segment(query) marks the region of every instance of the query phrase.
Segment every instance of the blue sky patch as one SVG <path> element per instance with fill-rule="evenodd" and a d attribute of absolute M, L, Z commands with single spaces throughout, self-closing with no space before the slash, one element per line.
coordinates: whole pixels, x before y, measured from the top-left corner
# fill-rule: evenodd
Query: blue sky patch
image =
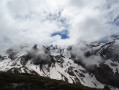
<path fill-rule="evenodd" d="M 64 30 L 60 32 L 56 32 L 50 35 L 52 36 L 56 36 L 57 35 L 61 36 L 61 39 L 65 39 L 69 38 L 68 33 L 69 33 L 68 30 Z"/>

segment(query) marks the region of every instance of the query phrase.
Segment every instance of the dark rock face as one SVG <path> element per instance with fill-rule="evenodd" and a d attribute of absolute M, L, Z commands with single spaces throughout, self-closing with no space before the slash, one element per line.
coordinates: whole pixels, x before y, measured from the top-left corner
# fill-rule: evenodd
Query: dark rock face
<path fill-rule="evenodd" d="M 0 60 L 3 60 L 7 57 L 5 56 L 0 55 Z"/>
<path fill-rule="evenodd" d="M 13 49 L 14 48 L 11 48 L 7 50 L 6 53 L 8 54 L 8 58 L 12 59 L 10 60 L 14 60 L 18 57 L 17 56 L 18 51 Z"/>
<path fill-rule="evenodd" d="M 50 64 L 54 62 L 54 60 L 52 56 L 50 55 L 46 55 L 48 56 L 44 58 L 46 59 L 41 58 L 40 54 L 39 56 L 38 54 L 37 56 L 31 53 L 27 53 L 26 55 L 21 56 L 21 62 L 23 65 L 27 65 L 25 64 L 30 60 L 31 60 L 33 64 L 37 65 L 41 65 Z"/>
<path fill-rule="evenodd" d="M 100 55 L 106 59 L 109 59 L 113 57 L 113 55 L 112 51 L 113 51 L 112 47 L 114 43 L 115 42 L 110 42 L 102 46 L 100 50 L 102 49 L 102 52 L 101 50 Z M 105 54 L 105 58 L 104 56 Z"/>
<path fill-rule="evenodd" d="M 70 66 L 68 69 L 67 73 L 69 73 L 69 75 L 74 76 L 75 76 L 74 72 L 73 71 L 73 67 Z"/>
<path fill-rule="evenodd" d="M 88 58 L 89 57 L 92 55 L 97 55 L 101 56 L 102 60 L 103 59 L 102 63 L 100 63 L 99 67 L 98 67 L 94 65 L 95 66 L 90 66 L 90 68 L 88 68 L 84 65 L 86 64 L 84 64 L 80 61 L 82 60 L 74 60 L 74 62 L 80 65 L 85 68 L 87 72 L 92 73 L 96 77 L 98 81 L 104 84 L 112 86 L 117 87 L 119 88 L 119 73 L 117 69 L 115 73 L 114 72 L 109 66 L 109 65 L 103 63 L 106 61 L 110 59 L 111 60 L 113 61 L 111 62 L 117 62 L 118 64 L 119 60 L 119 55 L 118 51 L 119 52 L 118 50 L 119 46 L 117 46 L 115 45 L 115 41 L 111 41 L 113 42 L 109 42 L 103 45 L 98 49 L 91 51 L 86 51 L 88 52 L 84 53 L 84 56 Z M 115 66 L 116 68 L 117 64 L 115 63 L 111 63 L 111 66 Z M 75 59 L 75 56 L 73 55 L 72 59 L 73 58 Z M 92 48 L 95 46 L 90 47 Z"/>
<path fill-rule="evenodd" d="M 110 90 L 110 89 L 107 85 L 106 87 L 105 85 L 104 90 Z"/>
<path fill-rule="evenodd" d="M 119 52 L 118 54 L 119 51 L 118 50 L 119 46 L 115 45 L 115 41 L 111 42 L 110 42 L 103 45 L 100 49 L 95 52 L 95 54 L 96 54 L 100 55 L 103 59 L 107 60 L 110 59 L 114 61 L 119 61 Z"/>
<path fill-rule="evenodd" d="M 108 85 L 114 86 L 115 87 L 119 87 L 119 76 L 118 69 L 114 74 L 113 70 L 107 65 L 102 63 L 98 66 L 100 67 L 95 67 L 95 72 L 94 73 L 97 79 L 98 80 L 102 83 Z M 115 46 L 115 42 L 113 41 L 114 42 L 110 42 L 103 45 L 100 49 L 96 51 L 96 54 L 100 55 L 105 61 L 110 59 L 111 60 L 114 62 L 118 62 L 119 60 L 119 56 L 117 52 L 115 54 L 115 50 L 119 48 L 119 47 L 117 47 Z M 111 66 L 118 66 L 114 63 L 111 63 Z"/>
<path fill-rule="evenodd" d="M 26 55 L 21 56 L 21 63 L 22 65 L 26 65 L 27 61 L 31 59 L 32 57 L 28 54 Z"/>
<path fill-rule="evenodd" d="M 90 51 L 86 52 L 84 55 L 87 57 L 91 56 L 91 55 Z"/>
<path fill-rule="evenodd" d="M 37 65 L 50 64 L 54 61 L 54 60 L 50 54 L 49 50 L 48 50 L 44 45 L 42 50 L 41 50 L 36 46 L 38 45 L 35 45 L 33 46 L 31 51 L 27 51 L 29 52 L 25 55 L 21 57 L 21 59 L 22 63 L 26 64 L 28 60 L 31 60 L 33 64 Z M 41 52 L 42 52 L 42 53 L 41 54 Z"/>
<path fill-rule="evenodd" d="M 110 67 L 108 65 L 104 64 L 100 64 L 100 67 L 97 67 L 95 70 L 95 75 L 96 77 L 101 83 L 113 86 L 118 87 L 119 87 L 119 74 L 116 72 L 115 74 Z"/>

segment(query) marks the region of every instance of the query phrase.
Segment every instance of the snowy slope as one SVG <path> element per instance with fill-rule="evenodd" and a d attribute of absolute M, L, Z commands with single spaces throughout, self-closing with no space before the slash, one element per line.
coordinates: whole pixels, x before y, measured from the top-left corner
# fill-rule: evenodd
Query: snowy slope
<path fill-rule="evenodd" d="M 66 81 L 70 83 L 78 83 L 86 86 L 100 88 L 104 88 L 104 86 L 108 86 L 114 88 L 114 87 L 118 87 L 118 83 L 114 84 L 109 82 L 109 84 L 107 79 L 103 80 L 102 81 L 103 77 L 100 77 L 101 75 L 102 74 L 102 76 L 105 76 L 105 74 L 103 75 L 104 74 L 99 71 L 104 69 L 102 68 L 104 67 L 108 67 L 106 68 L 113 71 L 108 71 L 111 72 L 110 76 L 113 74 L 117 79 L 118 80 L 119 79 L 117 74 L 119 74 L 119 64 L 118 57 L 116 58 L 117 54 L 118 56 L 117 50 L 115 54 L 114 52 L 115 48 L 119 48 L 117 47 L 115 47 L 115 42 L 108 42 L 110 43 L 100 44 L 95 43 L 88 45 L 84 45 L 87 47 L 82 49 L 83 55 L 82 53 L 78 55 L 73 52 L 72 50 L 76 50 L 78 48 L 74 49 L 71 49 L 76 47 L 71 47 L 69 50 L 69 47 L 65 48 L 63 48 L 56 46 L 52 46 L 46 47 L 44 46 L 40 48 L 38 48 L 35 44 L 32 48 L 27 46 L 14 48 L 14 47 L 7 50 L 7 56 L 0 56 L 0 71 L 6 71 L 4 72 L 10 71 L 8 72 L 31 73 L 36 73 L 40 75 L 41 76 L 48 77 L 54 79 L 62 80 Z M 97 61 L 97 57 L 99 60 L 99 56 L 102 58 L 101 62 L 100 63 L 98 59 Z M 112 80 L 111 76 L 110 78 L 109 76 L 108 79 L 111 79 Z M 113 81 L 116 82 L 115 78 Z M 84 62 L 89 62 L 88 64 Z M 94 57 L 96 58 L 91 58 Z M 96 60 L 91 60 L 94 59 Z M 92 62 L 92 66 L 91 64 Z"/>

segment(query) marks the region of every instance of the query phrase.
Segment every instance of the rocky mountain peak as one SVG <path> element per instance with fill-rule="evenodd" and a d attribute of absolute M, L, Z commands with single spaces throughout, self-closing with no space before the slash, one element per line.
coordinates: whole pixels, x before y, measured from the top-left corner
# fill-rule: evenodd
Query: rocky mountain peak
<path fill-rule="evenodd" d="M 70 83 L 78 83 L 86 86 L 100 88 L 104 88 L 105 85 L 111 87 L 109 88 L 115 87 L 119 88 L 119 82 L 118 84 L 119 78 L 119 64 L 118 49 L 119 49 L 117 41 L 113 41 L 103 44 L 95 42 L 90 44 L 85 45 L 85 48 L 78 48 L 74 46 L 70 46 L 66 48 L 62 48 L 57 46 L 50 45 L 52 46 L 42 46 L 40 49 L 36 44 L 32 47 L 30 48 L 27 46 L 21 48 L 20 46 L 19 48 L 13 47 L 11 48 L 6 51 L 8 55 L 6 57 L 1 55 L 0 58 L 0 71 L 9 72 L 7 71 L 14 73 L 14 72 L 23 73 L 31 73 L 38 74 L 41 76 L 48 77 L 54 79 L 63 80 Z"/>

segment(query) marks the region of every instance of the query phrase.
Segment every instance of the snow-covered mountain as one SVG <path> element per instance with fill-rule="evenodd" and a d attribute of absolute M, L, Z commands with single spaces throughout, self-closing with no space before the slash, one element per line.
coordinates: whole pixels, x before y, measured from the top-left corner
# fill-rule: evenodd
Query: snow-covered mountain
<path fill-rule="evenodd" d="M 24 45 L 10 48 L 6 51 L 7 55 L 6 56 L 0 55 L 0 71 L 8 72 L 27 73 L 38 74 L 41 76 L 52 78 L 52 79 L 63 80 L 70 83 L 77 83 L 90 87 L 103 88 L 106 86 L 110 87 L 113 90 L 117 90 L 115 89 L 119 88 L 119 42 L 118 40 L 114 40 L 109 42 L 104 43 L 94 42 L 90 44 L 86 44 L 81 47 L 77 45 L 78 46 L 71 46 L 63 48 L 58 46 L 52 46 L 54 45 L 49 46 L 45 46 L 39 47 L 36 45 L 35 45 L 32 47 Z"/>

